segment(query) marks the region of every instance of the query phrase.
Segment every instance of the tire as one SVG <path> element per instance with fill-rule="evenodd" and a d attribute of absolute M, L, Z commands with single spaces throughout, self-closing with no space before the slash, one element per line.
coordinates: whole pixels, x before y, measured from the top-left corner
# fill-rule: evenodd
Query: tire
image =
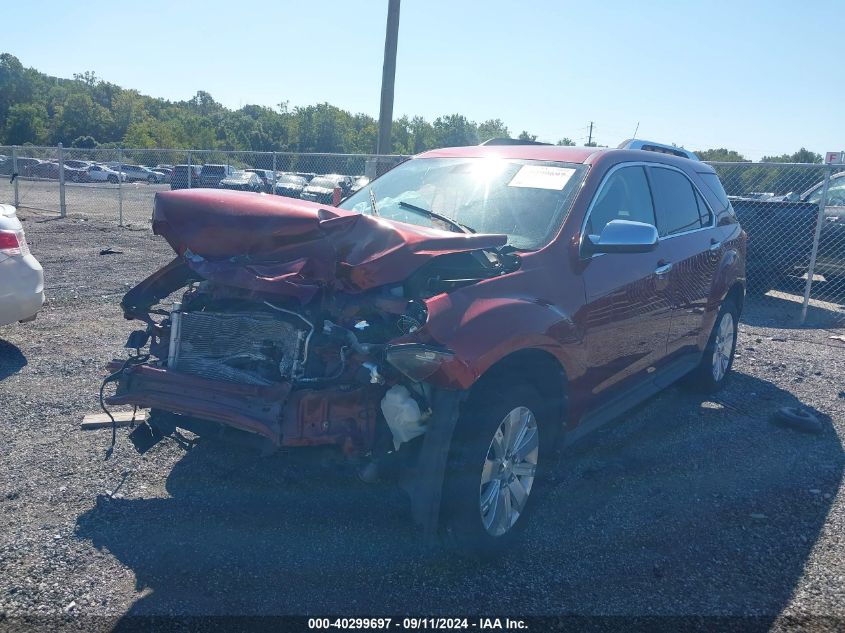
<path fill-rule="evenodd" d="M 723 303 L 718 315 L 700 363 L 689 376 L 687 382 L 695 390 L 705 393 L 712 393 L 720 390 L 729 378 L 735 354 L 738 328 L 739 311 L 733 301 L 726 299 Z"/>
<path fill-rule="evenodd" d="M 150 175 L 151 176 L 148 176 L 147 180 L 149 184 L 154 184 L 158 181 L 157 180 L 154 176 Z"/>
<path fill-rule="evenodd" d="M 477 406 L 468 401 L 458 420 L 447 464 L 443 493 L 443 534 L 445 545 L 460 554 L 480 558 L 490 558 L 507 551 L 527 523 L 537 494 L 536 490 L 540 473 L 537 468 L 543 458 L 549 462 L 542 439 L 552 434 L 542 432 L 541 427 L 549 428 L 543 412 L 543 400 L 533 386 L 516 384 L 499 389 L 488 389 L 484 397 L 476 398 Z M 523 459 L 509 458 L 515 447 Z"/>
<path fill-rule="evenodd" d="M 818 417 L 813 414 L 809 411 L 800 407 L 782 407 L 772 415 L 772 422 L 782 427 L 789 428 L 806 433 L 817 434 L 822 432 L 822 425 Z"/>
<path fill-rule="evenodd" d="M 118 183 L 118 179 L 117 177 L 113 175 L 109 175 L 107 178 L 108 182 L 113 184 L 117 184 Z"/>

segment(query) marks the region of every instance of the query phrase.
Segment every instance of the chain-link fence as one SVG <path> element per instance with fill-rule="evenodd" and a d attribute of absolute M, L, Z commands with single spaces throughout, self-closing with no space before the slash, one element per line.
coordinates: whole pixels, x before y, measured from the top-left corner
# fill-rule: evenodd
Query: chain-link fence
<path fill-rule="evenodd" d="M 809 164 L 753 163 L 712 163 L 730 197 L 739 221 L 748 235 L 747 273 L 748 277 L 748 303 L 763 307 L 760 313 L 769 315 L 769 325 L 809 323 L 839 325 L 845 324 L 845 198 L 845 166 Z"/>
<path fill-rule="evenodd" d="M 334 183 L 344 196 L 406 158 L 402 156 L 201 150 L 130 149 L 89 149 L 50 147 L 0 147 L 0 202 L 45 212 L 63 215 L 69 213 L 118 222 L 122 226 L 143 226 L 149 223 L 155 193 L 176 188 L 239 186 L 222 182 L 239 170 L 252 172 L 256 177 L 246 186 L 252 190 L 298 197 L 307 185 Z"/>
<path fill-rule="evenodd" d="M 230 186 L 224 181 L 235 171 L 252 171 L 255 175 L 245 187 L 284 196 L 307 197 L 331 204 L 333 195 L 346 195 L 400 162 L 406 157 L 392 156 L 203 150 L 93 149 L 24 146 L 0 148 L 0 201 L 49 213 L 72 213 L 114 222 L 122 226 L 148 226 L 155 193 L 175 188 Z M 748 296 L 745 304 L 756 307 L 754 314 L 759 324 L 783 327 L 805 323 L 841 326 L 845 323 L 845 166 L 798 164 L 713 162 L 748 238 Z M 13 172 L 19 176 L 10 182 Z"/>

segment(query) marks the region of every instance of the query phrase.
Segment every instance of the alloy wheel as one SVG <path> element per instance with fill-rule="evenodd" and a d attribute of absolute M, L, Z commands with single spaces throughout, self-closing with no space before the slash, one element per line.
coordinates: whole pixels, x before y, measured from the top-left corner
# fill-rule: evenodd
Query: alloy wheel
<path fill-rule="evenodd" d="M 726 374 L 733 350 L 735 333 L 734 319 L 731 313 L 726 312 L 722 317 L 717 330 L 714 345 L 712 363 L 712 371 L 713 379 L 717 382 L 721 381 Z"/>
<path fill-rule="evenodd" d="M 479 506 L 482 522 L 486 531 L 493 536 L 501 536 L 510 530 L 524 510 L 534 482 L 539 451 L 539 431 L 536 418 L 529 408 L 521 406 L 509 411 L 498 427 L 489 446 L 482 471 L 479 492 Z"/>

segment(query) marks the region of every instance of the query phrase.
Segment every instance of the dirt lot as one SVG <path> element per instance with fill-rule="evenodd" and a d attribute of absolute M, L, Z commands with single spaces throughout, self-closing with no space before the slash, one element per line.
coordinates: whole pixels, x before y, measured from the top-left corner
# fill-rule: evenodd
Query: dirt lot
<path fill-rule="evenodd" d="M 144 229 L 122 230 L 98 218 L 57 220 L 24 210 L 25 226 L 34 252 L 47 270 L 47 305 L 36 323 L 4 327 L 0 336 L 0 626 L 24 616 L 179 614 L 565 614 L 756 615 L 768 622 L 780 616 L 828 615 L 845 619 L 845 495 L 842 491 L 845 426 L 845 343 L 829 337 L 843 330 L 771 328 L 771 305 L 751 305 L 740 333 L 736 372 L 728 388 L 712 401 L 674 387 L 562 454 L 521 547 L 497 563 L 470 563 L 424 550 L 402 494 L 388 485 L 367 486 L 355 480 L 353 467 L 287 453 L 261 458 L 249 449 L 203 442 L 188 449 L 168 439 L 140 456 L 120 428 L 113 458 L 105 460 L 110 431 L 79 431 L 82 414 L 98 410 L 97 391 L 108 360 L 123 355 L 122 345 L 133 325 L 123 320 L 117 305 L 124 291 L 172 256 L 167 245 Z M 800 403 L 823 420 L 824 433 L 811 436 L 775 426 L 768 421 L 775 408 Z M 108 246 L 120 254 L 99 255 Z"/>

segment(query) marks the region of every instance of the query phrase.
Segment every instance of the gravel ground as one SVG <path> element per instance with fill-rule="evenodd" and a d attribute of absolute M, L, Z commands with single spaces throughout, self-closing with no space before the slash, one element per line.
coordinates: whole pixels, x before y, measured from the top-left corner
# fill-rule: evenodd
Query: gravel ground
<path fill-rule="evenodd" d="M 719 397 L 708 401 L 675 386 L 562 454 L 553 481 L 547 484 L 521 547 L 495 563 L 463 562 L 423 548 L 402 494 L 388 485 L 366 486 L 355 479 L 352 466 L 328 461 L 323 454 L 279 453 L 262 459 L 249 449 L 201 441 L 189 449 L 167 439 L 140 456 L 120 428 L 113 457 L 105 461 L 110 431 L 80 431 L 81 416 L 98 409 L 97 392 L 108 359 L 123 356 L 122 344 L 133 325 L 123 320 L 117 304 L 124 291 L 173 256 L 167 245 L 144 230 L 121 230 L 97 218 L 60 220 L 22 211 L 32 249 L 47 271 L 47 304 L 36 322 L 2 328 L 0 345 L 0 625 L 31 616 L 192 614 L 480 614 L 756 615 L 776 624 L 782 617 L 845 616 L 845 495 L 841 490 L 845 428 L 845 343 L 832 337 L 843 330 L 772 328 L 766 303 L 751 307 L 741 328 L 734 377 Z M 812 436 L 772 425 L 768 418 L 779 406 L 800 404 L 819 415 L 825 431 Z M 99 256 L 107 246 L 122 253 Z"/>

